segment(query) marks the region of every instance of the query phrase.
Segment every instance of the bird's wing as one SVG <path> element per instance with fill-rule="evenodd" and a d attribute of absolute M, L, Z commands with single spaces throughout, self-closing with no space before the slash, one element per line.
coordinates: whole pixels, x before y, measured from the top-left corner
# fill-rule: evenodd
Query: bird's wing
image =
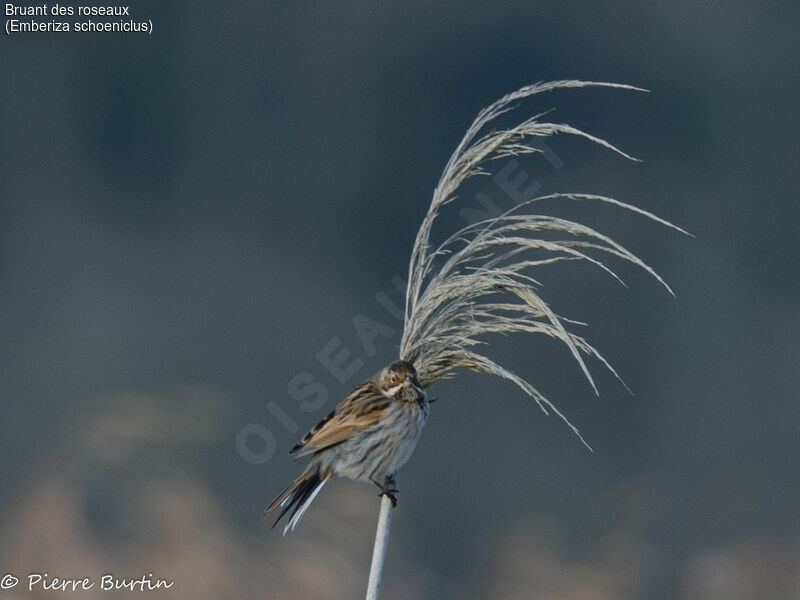
<path fill-rule="evenodd" d="M 338 404 L 336 408 L 306 434 L 301 440 L 290 452 L 298 457 L 317 452 L 345 441 L 357 433 L 365 430 L 379 421 L 384 412 L 389 406 L 391 400 L 382 394 L 372 381 L 367 381 L 355 389 Z"/>

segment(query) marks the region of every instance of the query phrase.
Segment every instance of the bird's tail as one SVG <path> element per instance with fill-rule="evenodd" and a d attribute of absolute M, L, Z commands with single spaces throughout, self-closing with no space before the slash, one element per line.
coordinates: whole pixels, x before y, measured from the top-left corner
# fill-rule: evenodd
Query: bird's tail
<path fill-rule="evenodd" d="M 284 491 L 264 511 L 265 517 L 279 507 L 283 508 L 272 527 L 274 528 L 284 515 L 291 510 L 290 518 L 283 530 L 283 535 L 294 529 L 308 507 L 330 477 L 329 475 L 323 477 L 318 466 L 312 464 Z"/>

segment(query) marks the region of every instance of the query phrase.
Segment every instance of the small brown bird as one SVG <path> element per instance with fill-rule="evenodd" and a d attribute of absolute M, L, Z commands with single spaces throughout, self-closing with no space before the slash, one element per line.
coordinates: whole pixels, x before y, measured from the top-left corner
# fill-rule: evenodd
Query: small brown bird
<path fill-rule="evenodd" d="M 283 533 L 293 530 L 304 513 L 326 482 L 334 475 L 373 483 L 396 505 L 395 474 L 407 461 L 413 451 L 429 412 L 429 403 L 413 365 L 405 361 L 396 361 L 358 386 L 340 402 L 331 413 L 310 430 L 290 452 L 299 456 L 314 455 L 304 472 L 264 511 L 266 516 L 278 507 L 282 508 L 273 528 L 288 511 L 293 511 Z"/>

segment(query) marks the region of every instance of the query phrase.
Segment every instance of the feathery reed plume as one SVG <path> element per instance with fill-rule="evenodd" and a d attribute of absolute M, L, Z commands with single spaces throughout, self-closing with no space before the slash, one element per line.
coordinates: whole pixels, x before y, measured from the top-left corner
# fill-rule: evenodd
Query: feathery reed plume
<path fill-rule="evenodd" d="M 400 359 L 389 365 L 351 391 L 328 416 L 306 434 L 290 453 L 313 456 L 303 473 L 266 509 L 266 514 L 281 508 L 280 516 L 291 515 L 283 533 L 293 529 L 323 486 L 334 475 L 375 483 L 383 497 L 368 589 L 368 600 L 378 596 L 392 510 L 397 501 L 396 474 L 411 455 L 431 408 L 425 389 L 439 379 L 450 377 L 458 367 L 496 375 L 512 382 L 534 399 L 545 413 L 552 411 L 563 419 L 588 448 L 580 433 L 555 406 L 526 380 L 476 350 L 490 333 L 544 334 L 565 343 L 596 393 L 596 386 L 582 356 L 594 357 L 616 376 L 616 372 L 592 345 L 568 329 L 574 322 L 556 314 L 538 293 L 538 282 L 529 273 L 537 267 L 564 261 L 586 261 L 621 281 L 604 259 L 615 257 L 644 269 L 672 293 L 666 283 L 643 261 L 609 237 L 578 222 L 529 212 L 535 205 L 546 200 L 596 201 L 631 211 L 684 233 L 681 229 L 652 214 L 606 196 L 562 193 L 530 198 L 497 217 L 465 226 L 434 248 L 430 243 L 431 229 L 442 207 L 455 200 L 455 193 L 468 178 L 488 172 L 489 160 L 539 151 L 530 140 L 562 133 L 580 136 L 634 160 L 609 142 L 565 124 L 541 122 L 542 113 L 507 129 L 485 131 L 496 118 L 514 108 L 514 102 L 551 89 L 593 86 L 640 90 L 632 86 L 600 82 L 560 81 L 527 86 L 502 98 L 480 112 L 450 158 L 437 185 L 411 251 Z"/>
<path fill-rule="evenodd" d="M 565 343 L 596 393 L 596 387 L 582 355 L 595 357 L 618 378 L 617 373 L 592 345 L 566 328 L 572 322 L 556 314 L 537 292 L 538 282 L 528 274 L 535 267 L 567 260 L 585 260 L 621 280 L 603 260 L 589 253 L 605 253 L 641 267 L 672 293 L 669 287 L 650 266 L 610 238 L 578 222 L 528 212 L 537 203 L 550 199 L 599 201 L 629 210 L 684 233 L 682 229 L 648 212 L 608 197 L 589 194 L 556 193 L 528 199 L 500 216 L 464 226 L 433 249 L 429 242 L 432 227 L 442 207 L 454 200 L 458 188 L 470 177 L 488 172 L 487 162 L 502 157 L 540 152 L 529 140 L 561 133 L 581 136 L 629 159 L 636 160 L 608 142 L 566 124 L 540 122 L 541 113 L 507 129 L 489 131 L 478 137 L 496 117 L 514 109 L 514 102 L 542 92 L 562 88 L 596 86 L 645 91 L 629 85 L 599 82 L 557 81 L 526 86 L 503 97 L 480 112 L 450 158 L 434 192 L 430 207 L 422 222 L 411 253 L 400 356 L 416 367 L 420 383 L 425 387 L 442 378 L 451 377 L 453 369 L 460 367 L 499 376 L 512 382 L 533 398 L 545 413 L 554 412 L 586 443 L 568 419 L 541 393 L 527 381 L 474 349 L 485 342 L 485 336 L 494 333 L 541 333 Z"/>

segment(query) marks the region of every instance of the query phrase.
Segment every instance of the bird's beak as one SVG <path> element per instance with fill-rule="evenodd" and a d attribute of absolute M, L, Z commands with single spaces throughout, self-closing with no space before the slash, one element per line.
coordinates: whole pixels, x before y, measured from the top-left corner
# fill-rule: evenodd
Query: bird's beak
<path fill-rule="evenodd" d="M 414 400 L 419 400 L 425 397 L 425 394 L 421 387 L 409 376 L 407 376 L 403 385 L 406 390 L 414 395 Z"/>

